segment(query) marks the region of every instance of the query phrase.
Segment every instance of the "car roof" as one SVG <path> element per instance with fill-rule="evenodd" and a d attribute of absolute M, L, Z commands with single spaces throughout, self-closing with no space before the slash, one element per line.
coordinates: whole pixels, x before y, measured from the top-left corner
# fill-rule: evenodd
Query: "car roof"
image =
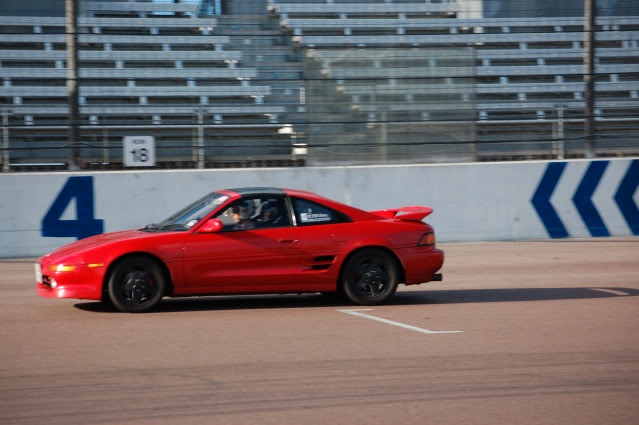
<path fill-rule="evenodd" d="M 261 195 L 286 195 L 286 191 L 282 189 L 271 187 L 248 187 L 244 188 L 237 188 L 227 189 L 222 192 L 233 192 L 238 194 L 242 196 Z"/>
<path fill-rule="evenodd" d="M 313 199 L 323 203 L 326 202 L 335 203 L 335 201 L 312 192 L 303 190 L 268 187 L 246 187 L 244 188 L 235 188 L 218 191 L 218 192 L 238 194 L 243 197 L 248 196 L 268 195 L 291 196 Z"/>
<path fill-rule="evenodd" d="M 245 187 L 243 188 L 233 188 L 224 190 L 219 192 L 232 192 L 242 196 L 265 195 L 276 195 L 285 196 L 283 195 L 305 197 L 319 199 L 329 199 L 312 192 L 303 190 L 279 188 L 273 187 Z"/>

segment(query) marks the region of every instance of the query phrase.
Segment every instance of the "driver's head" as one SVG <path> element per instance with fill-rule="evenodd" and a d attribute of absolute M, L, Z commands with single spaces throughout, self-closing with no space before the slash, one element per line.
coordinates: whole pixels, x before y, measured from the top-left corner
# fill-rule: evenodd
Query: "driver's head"
<path fill-rule="evenodd" d="M 233 218 L 236 222 L 250 219 L 254 212 L 254 204 L 250 201 L 243 201 L 240 205 L 232 207 L 231 214 Z"/>

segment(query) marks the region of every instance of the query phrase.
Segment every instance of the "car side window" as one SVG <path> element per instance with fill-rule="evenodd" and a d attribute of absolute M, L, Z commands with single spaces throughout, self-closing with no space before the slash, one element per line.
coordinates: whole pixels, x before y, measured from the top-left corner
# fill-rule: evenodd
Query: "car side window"
<path fill-rule="evenodd" d="M 230 206 L 219 213 L 215 218 L 221 220 L 224 225 L 224 231 L 257 230 L 264 228 L 283 227 L 291 225 L 288 210 L 283 198 L 275 197 L 251 197 L 241 199 L 233 202 Z"/>
<path fill-rule="evenodd" d="M 293 202 L 297 221 L 297 224 L 302 226 L 341 223 L 351 221 L 342 214 L 332 209 L 311 201 L 305 199 L 295 198 Z"/>

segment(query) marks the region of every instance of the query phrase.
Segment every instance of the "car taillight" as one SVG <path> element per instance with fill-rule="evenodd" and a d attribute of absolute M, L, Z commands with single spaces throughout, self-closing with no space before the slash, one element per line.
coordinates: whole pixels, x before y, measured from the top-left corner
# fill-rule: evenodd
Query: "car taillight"
<path fill-rule="evenodd" d="M 435 237 L 434 232 L 428 232 L 430 233 L 425 233 L 420 239 L 418 243 L 418 246 L 431 246 L 431 247 L 435 245 Z"/>

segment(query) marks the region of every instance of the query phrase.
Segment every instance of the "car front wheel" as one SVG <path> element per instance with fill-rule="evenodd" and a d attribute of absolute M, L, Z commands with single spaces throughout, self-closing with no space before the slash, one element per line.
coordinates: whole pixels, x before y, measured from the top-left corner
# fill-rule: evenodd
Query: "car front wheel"
<path fill-rule="evenodd" d="M 165 290 L 166 284 L 165 278 L 159 265 L 151 259 L 141 256 L 130 257 L 125 259 L 116 266 L 108 281 L 108 293 L 111 301 L 117 309 L 126 312 L 141 312 L 150 310 L 158 304 L 161 300 Z"/>
<path fill-rule="evenodd" d="M 398 268 L 393 258 L 388 254 L 382 250 L 374 248 L 369 248 L 355 253 L 351 258 L 347 260 L 342 277 L 342 288 L 349 299 L 356 304 L 365 305 L 378 305 L 389 301 L 397 289 L 399 277 Z"/>

